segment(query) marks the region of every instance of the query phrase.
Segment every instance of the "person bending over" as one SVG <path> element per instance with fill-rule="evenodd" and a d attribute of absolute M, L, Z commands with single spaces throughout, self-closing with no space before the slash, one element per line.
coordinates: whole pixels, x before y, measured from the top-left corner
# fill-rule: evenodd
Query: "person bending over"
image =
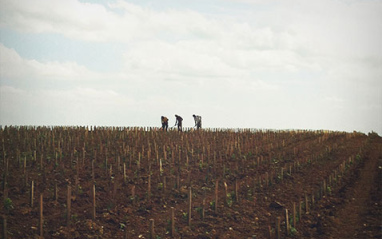
<path fill-rule="evenodd" d="M 202 124 L 201 120 L 201 116 L 195 115 L 194 113 L 193 117 L 195 122 L 195 124 L 194 128 L 196 125 L 197 129 L 198 131 L 200 129 Z"/>
<path fill-rule="evenodd" d="M 162 128 L 163 131 L 167 131 L 168 129 L 168 118 L 164 116 L 161 116 L 161 120 Z"/>
<path fill-rule="evenodd" d="M 174 126 L 178 125 L 176 126 L 178 126 L 178 131 L 182 131 L 182 124 L 183 118 L 181 116 L 175 115 L 176 119 L 175 125 Z"/>

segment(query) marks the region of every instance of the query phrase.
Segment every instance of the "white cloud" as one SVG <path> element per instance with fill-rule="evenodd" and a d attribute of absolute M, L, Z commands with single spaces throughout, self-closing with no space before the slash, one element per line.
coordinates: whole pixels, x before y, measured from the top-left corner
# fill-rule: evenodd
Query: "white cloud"
<path fill-rule="evenodd" d="M 209 44 L 208 42 L 198 41 L 193 43 L 187 42 L 180 42 L 176 44 L 171 44 L 163 42 L 157 42 L 152 41 L 148 42 L 144 42 L 126 52 L 125 55 L 126 71 L 130 72 L 134 72 L 138 71 L 142 72 L 150 72 L 157 77 L 165 78 L 172 75 L 176 77 L 180 77 L 180 80 L 190 80 L 201 77 L 208 77 L 212 78 L 217 77 L 228 78 L 243 75 L 243 71 L 227 64 L 221 57 L 211 54 L 211 50 L 203 51 L 203 49 L 198 49 L 198 47 L 203 46 L 204 43 Z"/>
<path fill-rule="evenodd" d="M 56 33 L 61 34 L 69 38 L 90 41 L 110 41 L 125 42 L 135 39 L 148 39 L 154 37 L 166 37 L 166 34 L 180 34 L 186 37 L 194 35 L 198 37 L 204 36 L 207 37 L 214 34 L 210 30 L 214 23 L 197 12 L 189 11 L 179 11 L 170 9 L 165 11 L 160 12 L 123 1 L 108 4 L 108 8 L 98 4 L 82 3 L 76 0 L 63 1 L 57 0 L 48 1 L 38 0 L 31 4 L 26 1 L 17 1 L 1 0 L 1 9 L 0 26 L 15 29 L 23 32 L 40 33 Z"/>
<path fill-rule="evenodd" d="M 132 116 L 136 113 L 139 106 L 133 99 L 110 90 L 100 90 L 89 88 L 76 88 L 65 90 L 24 90 L 10 86 L 0 86 L 1 103 L 0 104 L 0 121 L 4 124 L 16 124 L 37 125 L 41 124 L 56 125 L 72 125 L 81 124 L 85 125 L 101 123 L 105 125 L 109 122 L 116 124 L 121 124 L 127 119 L 126 115 L 130 115 L 128 119 L 133 122 L 137 120 Z"/>
<path fill-rule="evenodd" d="M 103 6 L 97 4 L 81 3 L 75 0 L 62 1 L 58 0 L 44 1 L 46 0 L 35 0 L 32 5 L 27 1 L 21 1 L 1 0 L 2 7 L 0 11 L 1 15 L 0 20 L 2 27 L 7 27 L 24 32 L 39 33 L 49 32 L 50 33 L 58 33 L 70 38 L 96 41 L 108 39 L 109 28 L 113 26 L 109 23 L 117 22 L 118 15 L 106 10 Z"/>
<path fill-rule="evenodd" d="M 380 117 L 380 106 L 374 103 L 380 101 L 382 50 L 382 3 L 378 1 L 313 1 L 291 0 L 251 1 L 241 0 L 242 5 L 236 9 L 228 9 L 225 0 L 217 7 L 220 11 L 203 12 L 178 6 L 158 9 L 150 5 L 141 5 L 119 0 L 105 5 L 85 3 L 76 0 L 64 1 L 55 0 L 47 1 L 38 0 L 31 4 L 27 1 L 0 0 L 0 28 L 36 35 L 55 34 L 63 37 L 69 41 L 119 43 L 122 50 L 118 59 L 123 59 L 122 67 L 114 72 L 106 74 L 90 71 L 88 67 L 72 61 L 41 61 L 23 58 L 15 50 L 0 43 L 1 81 L 3 105 L 18 102 L 17 106 L 29 113 L 29 108 L 40 106 L 39 110 L 48 122 L 54 111 L 66 122 L 103 122 L 123 123 L 122 118 L 131 119 L 130 124 L 157 124 L 156 115 L 177 113 L 186 115 L 191 111 L 198 111 L 214 124 L 231 127 L 252 127 L 258 125 L 269 127 L 325 127 L 352 130 L 362 124 L 362 120 L 380 128 L 378 124 L 368 119 L 373 113 Z M 341 123 L 347 118 L 357 118 L 345 126 L 341 128 Z M 54 122 L 62 122 L 56 117 Z M 7 112 L 13 109 L 6 106 Z M 54 99 L 47 102 L 42 99 Z M 231 115 L 228 121 L 227 112 Z M 22 116 L 13 114 L 15 118 Z"/>
<path fill-rule="evenodd" d="M 1 78 L 11 81 L 40 81 L 45 80 L 54 81 L 58 80 L 65 81 L 81 81 L 95 80 L 101 78 L 101 74 L 90 71 L 86 67 L 79 65 L 75 62 L 40 62 L 33 59 L 30 60 L 22 58 L 15 50 L 6 47 L 0 43 L 0 64 L 2 69 L 0 73 Z"/>
<path fill-rule="evenodd" d="M 60 1 L 37 1 L 32 6 L 21 1 L 3 1 L 2 25 L 26 31 L 59 33 L 70 38 L 92 41 L 113 41 L 126 42 L 131 50 L 127 55 L 128 67 L 141 67 L 148 65 L 152 68 L 169 72 L 168 68 L 177 71 L 191 71 L 197 74 L 216 75 L 218 69 L 224 69 L 221 74 L 236 74 L 242 70 L 246 71 L 259 69 L 272 70 L 297 71 L 306 68 L 320 70 L 322 65 L 313 58 L 319 55 L 346 57 L 358 49 L 362 49 L 370 45 L 361 41 L 369 38 L 367 32 L 359 37 L 359 29 L 375 30 L 378 40 L 381 31 L 377 22 L 381 17 L 375 13 L 379 10 L 373 10 L 369 17 L 364 15 L 371 9 L 378 9 L 380 5 L 349 5 L 344 3 L 312 4 L 299 1 L 288 1 L 287 3 L 276 1 L 270 4 L 276 6 L 271 10 L 262 12 L 249 17 L 247 22 L 239 22 L 230 17 L 205 15 L 193 11 L 170 9 L 159 11 L 123 1 L 109 4 L 109 8 L 97 4 L 81 3 L 73 0 L 64 2 Z M 261 26 L 256 22 L 262 22 L 268 25 Z M 114 10 L 122 10 L 118 15 Z"/>

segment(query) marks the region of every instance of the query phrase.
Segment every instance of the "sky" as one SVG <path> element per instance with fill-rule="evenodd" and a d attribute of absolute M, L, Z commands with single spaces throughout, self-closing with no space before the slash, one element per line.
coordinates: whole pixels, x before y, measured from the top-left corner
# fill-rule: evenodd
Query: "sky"
<path fill-rule="evenodd" d="M 175 122 L 175 114 L 182 116 L 186 127 L 194 127 L 193 114 L 202 116 L 204 128 L 220 128 L 295 129 L 376 132 L 382 136 L 382 0 L 192 0 L 105 0 L 33 0 L 0 0 L 0 125 L 160 126 L 160 116 L 167 116 L 171 127 Z"/>

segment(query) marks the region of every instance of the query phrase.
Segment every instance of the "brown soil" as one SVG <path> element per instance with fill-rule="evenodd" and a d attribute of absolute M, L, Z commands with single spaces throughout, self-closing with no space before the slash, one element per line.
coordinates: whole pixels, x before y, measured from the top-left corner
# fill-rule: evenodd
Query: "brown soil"
<path fill-rule="evenodd" d="M 369 134 L 315 131 L 259 131 L 255 132 L 223 130 L 214 131 L 162 132 L 155 129 L 121 128 L 99 128 L 90 130 L 84 127 L 66 128 L 62 127 L 48 128 L 7 127 L 0 130 L 1 146 L 1 197 L 4 201 L 1 207 L 0 216 L 6 219 L 6 228 L 2 220 L 1 235 L 10 238 L 38 238 L 40 233 L 39 220 L 39 194 L 43 194 L 43 221 L 42 233 L 45 238 L 150 238 L 150 219 L 154 219 L 155 238 L 171 238 L 171 206 L 175 212 L 175 238 L 277 238 L 276 218 L 280 217 L 280 238 L 381 238 L 382 172 L 382 139 L 375 134 Z M 289 213 L 289 219 L 293 226 L 293 206 L 302 204 L 302 215 L 296 219 L 296 227 L 291 227 L 288 236 L 285 217 L 285 208 Z M 71 200 L 71 217 L 67 223 L 67 185 L 72 187 Z M 94 183 L 96 189 L 96 218 L 92 220 L 92 188 Z M 191 221 L 189 226 L 189 190 L 190 186 L 192 190 Z M 31 184 L 34 180 L 34 204 L 30 207 Z M 218 182 L 218 202 L 215 201 L 216 182 Z M 58 190 L 58 199 L 54 198 L 55 184 Z M 94 160 L 94 182 L 92 178 L 92 160 Z M 126 168 L 126 180 L 123 176 L 124 163 Z M 304 205 L 306 195 L 308 202 L 308 208 Z M 201 213 L 204 208 L 204 219 Z"/>
<path fill-rule="evenodd" d="M 382 185 L 382 166 L 381 143 L 381 139 L 374 139 L 372 143 L 368 146 L 367 152 L 365 152 L 365 161 L 358 166 L 346 180 L 346 184 L 339 190 L 339 194 L 334 198 L 338 202 L 333 205 L 333 209 L 326 211 L 322 219 L 324 223 L 323 231 L 327 232 L 320 238 L 382 238 Z"/>

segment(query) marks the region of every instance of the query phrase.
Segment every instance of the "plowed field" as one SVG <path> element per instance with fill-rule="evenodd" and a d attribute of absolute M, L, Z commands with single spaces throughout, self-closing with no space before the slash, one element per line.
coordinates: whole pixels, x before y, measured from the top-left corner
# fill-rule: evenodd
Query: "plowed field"
<path fill-rule="evenodd" d="M 154 128 L 48 127 L 5 127 L 0 130 L 1 146 L 1 197 L 3 201 L 0 213 L 2 217 L 1 235 L 5 238 L 221 238 L 381 238 L 382 172 L 382 139 L 375 133 L 368 134 L 325 131 L 286 131 L 213 129 L 162 132 Z"/>

